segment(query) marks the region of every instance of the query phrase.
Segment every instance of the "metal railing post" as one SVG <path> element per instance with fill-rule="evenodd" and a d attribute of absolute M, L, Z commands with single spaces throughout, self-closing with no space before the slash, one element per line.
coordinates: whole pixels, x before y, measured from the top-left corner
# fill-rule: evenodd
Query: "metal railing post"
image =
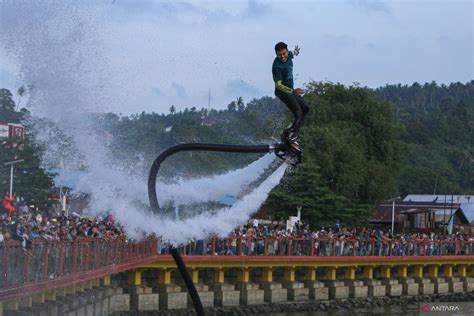
<path fill-rule="evenodd" d="M 58 275 L 61 276 L 64 274 L 64 242 L 60 241 L 59 244 L 60 249 L 59 254 L 59 260 Z"/>

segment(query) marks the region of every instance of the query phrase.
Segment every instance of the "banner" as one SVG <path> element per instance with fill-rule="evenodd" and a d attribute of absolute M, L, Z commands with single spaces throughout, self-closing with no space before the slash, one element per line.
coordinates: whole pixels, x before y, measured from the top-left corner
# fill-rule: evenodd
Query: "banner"
<path fill-rule="evenodd" d="M 24 128 L 22 125 L 18 124 L 9 123 L 9 137 L 12 139 L 19 139 L 21 143 L 24 139 Z"/>

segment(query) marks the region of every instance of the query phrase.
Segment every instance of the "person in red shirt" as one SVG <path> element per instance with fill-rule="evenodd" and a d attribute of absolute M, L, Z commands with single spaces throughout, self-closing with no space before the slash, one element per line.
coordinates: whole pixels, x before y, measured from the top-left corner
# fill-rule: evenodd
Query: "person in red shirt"
<path fill-rule="evenodd" d="M 4 208 L 8 211 L 10 217 L 12 216 L 15 211 L 15 207 L 11 204 L 13 203 L 15 198 L 12 196 L 10 197 L 9 191 L 6 191 L 5 195 L 3 199 L 3 204 Z"/>

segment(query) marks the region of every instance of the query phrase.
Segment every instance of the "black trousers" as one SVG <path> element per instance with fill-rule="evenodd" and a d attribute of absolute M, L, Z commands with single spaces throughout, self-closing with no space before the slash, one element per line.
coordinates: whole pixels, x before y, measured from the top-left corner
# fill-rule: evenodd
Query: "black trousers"
<path fill-rule="evenodd" d="M 304 100 L 300 95 L 288 94 L 278 91 L 276 91 L 276 95 L 288 108 L 292 113 L 294 117 L 294 120 L 290 127 L 284 130 L 284 136 L 286 137 L 292 132 L 298 134 L 300 126 L 302 123 L 306 114 L 308 113 L 309 107 Z"/>

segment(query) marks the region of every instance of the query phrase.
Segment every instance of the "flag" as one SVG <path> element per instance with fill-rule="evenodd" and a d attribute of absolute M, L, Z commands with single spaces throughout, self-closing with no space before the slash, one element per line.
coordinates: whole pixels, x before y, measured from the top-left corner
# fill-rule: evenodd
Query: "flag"
<path fill-rule="evenodd" d="M 447 228 L 448 234 L 452 234 L 454 219 L 454 215 L 452 215 L 448 221 L 448 225 Z"/>

